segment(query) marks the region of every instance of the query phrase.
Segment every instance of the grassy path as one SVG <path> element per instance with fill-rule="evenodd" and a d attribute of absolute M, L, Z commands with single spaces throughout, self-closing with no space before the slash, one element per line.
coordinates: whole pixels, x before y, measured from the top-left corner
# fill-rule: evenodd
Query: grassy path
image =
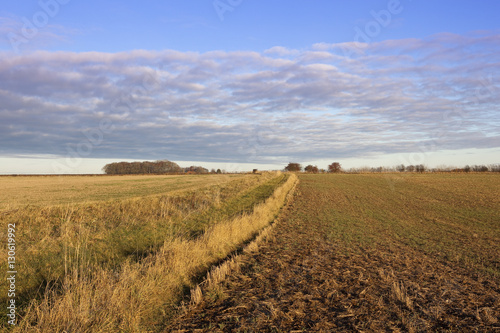
<path fill-rule="evenodd" d="M 420 193 L 422 187 L 437 186 L 425 179 L 398 179 L 389 184 L 385 178 L 360 179 L 355 177 L 329 176 L 302 176 L 294 202 L 284 213 L 281 220 L 266 243 L 262 245 L 257 253 L 243 255 L 240 273 L 230 276 L 198 305 L 176 321 L 167 331 L 204 332 L 375 331 L 431 332 L 442 331 L 464 332 L 469 331 L 486 332 L 500 330 L 500 286 L 494 263 L 489 258 L 497 258 L 494 253 L 485 253 L 480 261 L 483 266 L 458 260 L 452 260 L 438 251 L 440 244 L 455 245 L 457 235 L 464 239 L 466 233 L 456 226 L 447 227 L 452 221 L 446 221 L 444 211 L 451 211 L 457 196 L 441 185 L 440 190 L 422 194 L 420 204 L 408 199 L 404 192 Z M 469 219 L 480 226 L 460 225 L 471 232 L 470 241 L 486 236 L 496 241 L 498 236 L 495 224 L 491 225 L 489 233 L 485 231 L 490 219 L 480 217 L 497 203 L 486 200 L 481 207 L 473 207 L 477 214 Z M 440 218 L 439 223 L 421 229 L 411 220 L 421 221 L 413 216 L 417 210 L 431 220 Z M 476 179 L 478 193 L 469 193 L 470 197 L 487 194 L 487 181 L 483 184 Z M 471 256 L 467 249 L 459 246 L 452 250 L 466 258 Z M 440 243 L 432 233 L 426 238 L 424 233 L 437 232 L 449 236 Z M 439 208 L 435 214 L 428 210 L 420 211 L 425 205 L 434 205 Z M 371 186 L 369 191 L 358 191 L 362 184 Z M 410 240 L 402 236 L 406 233 L 411 236 Z M 465 215 L 463 206 L 458 211 Z"/>

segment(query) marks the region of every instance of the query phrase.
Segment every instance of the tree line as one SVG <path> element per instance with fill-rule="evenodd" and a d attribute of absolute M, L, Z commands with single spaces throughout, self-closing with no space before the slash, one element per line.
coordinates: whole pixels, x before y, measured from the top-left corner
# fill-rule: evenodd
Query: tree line
<path fill-rule="evenodd" d="M 500 172 L 500 164 L 482 165 L 468 165 L 462 168 L 445 166 L 429 168 L 422 164 L 406 166 L 402 164 L 394 167 L 367 167 L 343 169 L 339 162 L 334 162 L 328 165 L 326 169 L 320 169 L 318 166 L 309 164 L 303 168 L 300 163 L 293 162 L 289 162 L 287 166 L 282 170 L 291 172 L 322 173 L 339 173 L 343 172 L 352 173 L 362 173 L 401 172 L 414 172 L 418 173 L 429 172 Z M 129 162 L 116 162 L 105 165 L 102 169 L 104 173 L 109 175 L 126 174 L 216 174 L 226 173 L 220 169 L 210 171 L 202 166 L 193 166 L 182 168 L 176 163 L 166 160 L 159 160 L 157 161 Z M 254 169 L 254 174 L 258 169 Z"/>
<path fill-rule="evenodd" d="M 429 168 L 423 164 L 406 166 L 402 164 L 394 167 L 361 167 L 344 170 L 338 162 L 334 162 L 327 167 L 327 169 L 320 169 L 314 165 L 307 165 L 304 169 L 300 163 L 291 162 L 286 166 L 284 167 L 284 171 L 297 172 L 303 171 L 307 173 L 337 173 L 341 172 L 354 173 L 370 173 L 393 172 L 407 172 L 411 173 L 438 172 L 500 172 L 500 164 L 482 165 L 473 165 L 471 166 L 467 165 L 463 168 L 459 168 L 450 166 L 444 166 Z"/>
<path fill-rule="evenodd" d="M 183 173 L 192 174 L 208 174 L 209 170 L 200 166 L 192 166 L 184 168 L 181 168 L 177 163 L 166 160 L 160 160 L 158 161 L 128 162 L 116 162 L 105 165 L 102 169 L 105 174 L 113 175 L 120 174 L 185 174 Z"/>
<path fill-rule="evenodd" d="M 313 165 L 307 165 L 304 169 L 305 172 L 312 173 L 326 173 L 324 172 L 337 173 L 342 172 L 342 168 L 340 163 L 336 162 L 331 163 L 333 164 L 328 165 L 328 169 L 327 170 L 323 169 L 319 169 L 317 166 Z M 302 171 L 302 167 L 300 163 L 290 162 L 289 163 L 286 167 L 285 165 L 284 171 L 294 172 L 298 172 Z"/>

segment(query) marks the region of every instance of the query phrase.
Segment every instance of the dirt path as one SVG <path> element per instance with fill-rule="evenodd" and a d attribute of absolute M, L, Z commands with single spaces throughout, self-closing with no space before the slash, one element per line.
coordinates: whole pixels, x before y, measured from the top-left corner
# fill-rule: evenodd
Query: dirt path
<path fill-rule="evenodd" d="M 257 332 L 322 331 L 327 332 L 358 331 L 362 332 L 385 331 L 418 332 L 422 331 L 483 332 L 500 332 L 500 291 L 498 283 L 461 268 L 444 263 L 397 243 L 390 247 L 363 247 L 327 237 L 332 223 L 320 213 L 332 205 L 315 186 L 299 186 L 299 194 L 285 211 L 268 242 L 262 245 L 257 253 L 244 255 L 240 273 L 228 277 L 219 290 L 209 293 L 200 304 L 178 319 L 167 331 L 194 332 Z"/>

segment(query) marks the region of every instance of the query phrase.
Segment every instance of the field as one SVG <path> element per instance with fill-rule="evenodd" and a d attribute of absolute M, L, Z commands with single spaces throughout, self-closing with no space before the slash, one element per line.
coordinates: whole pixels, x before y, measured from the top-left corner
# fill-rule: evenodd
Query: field
<path fill-rule="evenodd" d="M 0 199 L 0 211 L 31 205 L 41 206 L 96 202 L 169 193 L 175 191 L 198 188 L 206 186 L 225 183 L 233 179 L 241 177 L 241 175 L 186 175 L 182 177 L 168 175 L 160 176 L 126 175 L 128 176 L 0 176 L 0 181 L 2 192 Z"/>
<path fill-rule="evenodd" d="M 497 174 L 301 174 L 291 202 L 280 211 L 296 181 L 295 174 L 264 173 L 254 175 L 66 177 L 0 177 L 0 184 L 5 184 L 0 212 L 1 233 L 5 240 L 8 223 L 16 223 L 16 263 L 19 276 L 17 295 L 19 322 L 13 331 L 68 332 L 119 331 L 135 332 L 204 331 L 208 332 L 257 331 L 430 331 L 492 331 L 500 329 L 500 200 L 498 194 L 500 179 Z M 232 254 L 239 253 L 230 261 L 232 274 L 215 279 L 218 283 L 205 284 L 202 291 L 195 288 L 213 267 Z M 261 236 L 263 240 L 242 251 L 243 247 L 278 216 L 278 221 Z M 5 281 L 0 289 L 2 302 L 7 302 Z M 36 188 L 38 192 L 28 193 L 30 188 Z"/>
<path fill-rule="evenodd" d="M 498 193 L 500 182 L 498 175 L 416 174 L 341 174 L 337 175 L 301 175 L 293 203 L 282 215 L 272 234 L 257 252 L 245 254 L 240 258 L 239 273 L 232 275 L 219 285 L 206 292 L 203 301 L 179 318 L 167 331 L 231 332 L 235 331 L 290 332 L 328 331 L 463 332 L 489 332 L 499 330 L 500 300 L 500 203 Z"/>
<path fill-rule="evenodd" d="M 16 299 L 18 324 L 13 331 L 76 331 L 80 332 L 103 331 L 131 331 L 160 330 L 166 320 L 174 315 L 184 294 L 204 275 L 208 268 L 239 248 L 273 220 L 278 213 L 288 192 L 295 182 L 296 176 L 276 173 L 252 175 L 77 177 L 1 177 L 6 185 L 5 197 L 15 192 L 14 181 L 19 180 L 19 191 L 0 212 L 0 221 L 3 239 L 7 239 L 8 226 L 15 224 L 16 254 L 15 267 L 19 274 L 16 280 Z M 5 280 L 0 284 L 2 302 L 6 305 L 8 284 Z M 7 328 L 6 313 L 2 313 L 3 329 Z M 2 268 L 7 266 L 7 256 L 1 256 Z M 76 187 L 78 193 L 71 195 Z M 5 244 L 2 251 L 8 252 Z"/>

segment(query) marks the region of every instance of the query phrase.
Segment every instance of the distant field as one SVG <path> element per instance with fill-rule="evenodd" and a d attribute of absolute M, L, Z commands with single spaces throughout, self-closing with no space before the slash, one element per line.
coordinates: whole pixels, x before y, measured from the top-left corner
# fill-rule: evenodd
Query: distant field
<path fill-rule="evenodd" d="M 122 176 L 0 176 L 0 209 L 11 209 L 29 204 L 42 206 L 119 199 L 166 193 L 179 190 L 224 183 L 244 175 L 187 175 L 177 176 L 167 175 L 163 176 L 129 175 Z"/>
<path fill-rule="evenodd" d="M 301 175 L 302 186 L 313 187 L 323 198 L 310 204 L 321 208 L 320 216 L 332 222 L 328 232 L 328 238 L 362 247 L 382 245 L 387 246 L 402 244 L 449 261 L 480 271 L 490 273 L 500 279 L 500 222 L 500 178 L 498 174 L 376 174 L 354 175 L 335 175 Z M 320 203 L 327 199 L 330 204 L 326 206 Z"/>

